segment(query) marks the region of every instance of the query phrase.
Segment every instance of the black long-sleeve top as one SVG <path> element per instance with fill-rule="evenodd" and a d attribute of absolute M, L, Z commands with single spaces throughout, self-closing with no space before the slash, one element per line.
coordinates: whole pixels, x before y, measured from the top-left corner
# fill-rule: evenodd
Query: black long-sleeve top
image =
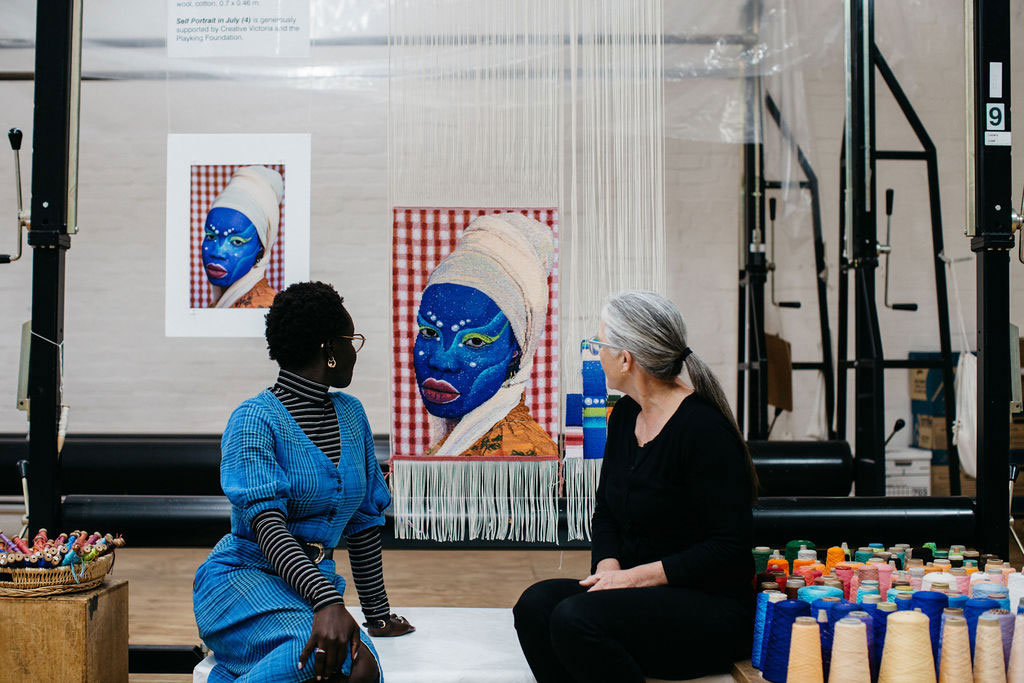
<path fill-rule="evenodd" d="M 609 421 L 606 447 L 593 518 L 592 571 L 602 559 L 616 558 L 623 569 L 661 560 L 669 585 L 694 588 L 708 593 L 745 599 L 752 595 L 753 564 L 752 553 L 752 518 L 749 477 L 742 443 L 728 421 L 714 406 L 693 394 L 684 399 L 658 435 L 641 448 L 636 441 L 635 424 L 641 406 L 627 395 L 617 402 Z"/>

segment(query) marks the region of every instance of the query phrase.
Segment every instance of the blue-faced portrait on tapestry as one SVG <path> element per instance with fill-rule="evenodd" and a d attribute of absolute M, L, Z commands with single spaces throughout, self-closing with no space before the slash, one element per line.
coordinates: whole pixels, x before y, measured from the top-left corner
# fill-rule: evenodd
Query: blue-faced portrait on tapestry
<path fill-rule="evenodd" d="M 558 448 L 552 435 L 557 433 L 557 354 L 556 257 L 554 210 L 494 213 L 481 210 L 396 209 L 394 306 L 396 364 L 393 429 L 396 457 L 441 456 L 535 458 L 558 458 Z M 412 214 L 415 220 L 399 220 Z"/>

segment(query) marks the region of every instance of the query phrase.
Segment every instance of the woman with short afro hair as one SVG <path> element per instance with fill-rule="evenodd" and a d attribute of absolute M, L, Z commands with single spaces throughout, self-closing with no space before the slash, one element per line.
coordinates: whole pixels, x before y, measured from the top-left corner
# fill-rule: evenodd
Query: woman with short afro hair
<path fill-rule="evenodd" d="M 377 651 L 342 603 L 346 580 L 336 574 L 332 552 L 344 535 L 368 634 L 377 637 L 399 636 L 415 630 L 407 620 L 391 613 L 382 576 L 380 528 L 391 499 L 374 453 L 373 440 L 364 409 L 355 397 L 328 389 L 348 387 L 363 336 L 355 332 L 353 322 L 335 288 L 321 282 L 295 283 L 276 295 L 266 318 L 266 336 L 270 358 L 281 366 L 276 385 L 239 405 L 229 420 L 222 439 L 221 485 L 232 505 L 231 532 L 221 539 L 196 573 L 193 596 L 198 632 L 217 659 L 208 681 L 304 681 L 312 678 L 367 683 L 383 680 Z"/>

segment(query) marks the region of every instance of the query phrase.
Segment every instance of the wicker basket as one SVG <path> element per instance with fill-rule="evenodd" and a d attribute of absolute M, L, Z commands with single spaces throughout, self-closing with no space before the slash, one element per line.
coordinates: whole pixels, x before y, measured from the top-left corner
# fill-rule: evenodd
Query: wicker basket
<path fill-rule="evenodd" d="M 114 553 L 109 553 L 83 565 L 78 565 L 73 568 L 67 565 L 55 568 L 25 568 L 0 571 L 0 579 L 10 577 L 10 580 L 0 580 L 0 597 L 29 597 L 46 596 L 88 590 L 100 584 L 113 567 Z"/>

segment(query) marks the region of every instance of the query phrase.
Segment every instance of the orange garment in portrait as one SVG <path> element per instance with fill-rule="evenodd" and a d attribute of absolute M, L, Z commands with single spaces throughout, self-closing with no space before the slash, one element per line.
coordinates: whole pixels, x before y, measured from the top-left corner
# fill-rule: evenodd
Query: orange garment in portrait
<path fill-rule="evenodd" d="M 231 308 L 269 308 L 278 292 L 270 286 L 265 276 L 258 282 L 246 293 L 239 298 L 235 303 L 231 305 Z"/>
<path fill-rule="evenodd" d="M 557 446 L 547 433 L 534 419 L 525 403 L 525 399 L 521 399 L 519 404 L 460 456 L 473 457 L 519 457 L 558 456 Z M 443 439 L 427 452 L 428 456 L 432 455 L 445 443 Z"/>

